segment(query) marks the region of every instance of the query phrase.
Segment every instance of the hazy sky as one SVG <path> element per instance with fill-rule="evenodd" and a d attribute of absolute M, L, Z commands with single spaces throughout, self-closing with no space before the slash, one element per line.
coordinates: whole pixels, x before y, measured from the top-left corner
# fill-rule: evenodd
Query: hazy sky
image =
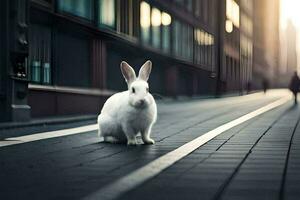
<path fill-rule="evenodd" d="M 295 26 L 300 27 L 300 10 L 299 12 L 300 4 L 300 0 L 281 0 L 281 10 L 280 8 L 281 14 L 281 28 L 285 28 L 287 23 L 287 20 L 290 19 L 291 19 Z"/>
<path fill-rule="evenodd" d="M 285 66 L 286 62 L 286 35 L 285 30 L 288 20 L 291 20 L 292 22 L 295 26 L 298 31 L 297 42 L 297 50 L 298 70 L 297 70 L 299 75 L 300 69 L 300 39 L 300 10 L 299 12 L 300 4 L 300 0 L 281 0 L 280 5 L 281 6 L 280 11 L 280 22 L 281 34 L 280 32 L 281 38 L 281 50 L 283 51 L 281 55 L 281 61 L 282 67 Z"/>

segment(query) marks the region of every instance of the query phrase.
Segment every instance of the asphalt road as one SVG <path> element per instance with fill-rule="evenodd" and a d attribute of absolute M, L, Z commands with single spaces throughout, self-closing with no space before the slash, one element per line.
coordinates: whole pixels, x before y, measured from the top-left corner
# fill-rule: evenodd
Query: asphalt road
<path fill-rule="evenodd" d="M 163 160 L 162 165 L 166 162 L 171 164 L 159 172 L 160 165 L 149 171 L 142 170 L 153 162 L 176 150 L 186 144 L 210 131 L 289 95 L 286 91 L 274 91 L 265 94 L 259 93 L 244 96 L 202 100 L 160 102 L 158 106 L 158 120 L 153 129 L 152 137 L 156 141 L 156 145 L 146 145 L 130 146 L 118 144 L 111 144 L 99 142 L 96 130 L 88 131 L 82 131 L 78 134 L 47 139 L 0 147 L 0 199 L 129 199 L 259 199 L 300 199 L 300 130 L 298 126 L 300 114 L 298 106 L 294 106 L 291 100 L 271 110 L 249 119 L 221 133 L 213 139 L 177 160 L 173 157 Z M 21 130 L 17 129 L 15 133 L 10 130 L 14 137 L 21 135 Z M 105 190 L 109 185 L 113 190 Z M 32 133 L 38 132 L 36 127 Z M 129 182 L 119 182 L 124 179 Z M 51 131 L 54 127 L 47 127 Z M 140 176 L 135 174 L 140 171 Z"/>

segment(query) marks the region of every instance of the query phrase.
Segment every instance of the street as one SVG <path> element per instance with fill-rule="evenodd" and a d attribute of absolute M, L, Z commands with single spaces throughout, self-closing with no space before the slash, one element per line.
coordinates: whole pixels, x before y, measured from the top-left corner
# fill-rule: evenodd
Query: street
<path fill-rule="evenodd" d="M 123 144 L 112 144 L 100 142 L 97 133 L 96 126 L 92 124 L 83 125 L 78 122 L 78 126 L 92 127 L 75 132 L 69 128 L 59 127 L 63 132 L 51 132 L 43 133 L 33 128 L 31 133 L 25 133 L 28 135 L 40 133 L 31 137 L 22 138 L 23 134 L 9 130 L 12 134 L 12 140 L 8 135 L 0 141 L 0 199 L 141 199 L 145 200 L 178 199 L 299 199 L 300 191 L 300 129 L 299 125 L 300 115 L 299 106 L 293 105 L 293 101 L 289 92 L 285 90 L 270 90 L 265 94 L 260 92 L 242 96 L 211 99 L 201 99 L 173 101 L 158 101 L 158 119 L 152 131 L 152 138 L 157 142 L 153 145 L 143 145 L 131 146 Z M 216 136 L 196 146 L 190 142 L 198 138 L 200 142 L 205 134 L 218 131 L 218 127 L 224 128 Z M 177 150 L 187 143 L 183 154 L 177 155 Z M 237 123 L 230 123 L 238 118 Z M 169 152 L 173 156 L 166 157 Z M 228 125 L 226 130 L 223 125 Z M 254 114 L 246 115 L 254 111 Z"/>

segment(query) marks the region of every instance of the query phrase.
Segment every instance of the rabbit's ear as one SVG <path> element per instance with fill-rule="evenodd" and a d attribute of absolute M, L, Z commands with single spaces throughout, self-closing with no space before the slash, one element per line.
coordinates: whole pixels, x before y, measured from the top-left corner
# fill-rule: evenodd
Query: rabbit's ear
<path fill-rule="evenodd" d="M 125 79 L 127 83 L 128 84 L 129 84 L 135 80 L 136 78 L 135 72 L 134 70 L 129 64 L 124 61 L 122 61 L 120 66 L 122 74 L 123 74 L 123 76 Z"/>
<path fill-rule="evenodd" d="M 145 62 L 139 71 L 139 74 L 138 78 L 142 80 L 147 81 L 149 78 L 149 76 L 151 72 L 152 66 L 152 62 L 149 60 Z"/>

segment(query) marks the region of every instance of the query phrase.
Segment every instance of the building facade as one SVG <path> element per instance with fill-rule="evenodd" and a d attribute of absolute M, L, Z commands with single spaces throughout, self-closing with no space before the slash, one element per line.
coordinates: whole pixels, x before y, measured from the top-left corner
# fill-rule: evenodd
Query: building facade
<path fill-rule="evenodd" d="M 263 0 L 265 1 L 258 0 L 254 0 L 254 8 L 255 6 L 254 15 L 254 30 L 260 30 L 258 31 L 254 31 L 254 42 L 253 75 L 253 81 L 252 79 L 253 87 L 256 89 L 262 88 L 262 84 L 263 80 L 267 80 L 272 86 L 277 86 L 279 82 L 284 78 L 280 76 L 279 67 L 279 60 L 280 56 L 279 48 L 280 44 L 279 35 L 279 8 L 280 4 L 279 0 Z"/>
<path fill-rule="evenodd" d="M 216 55 L 217 7 L 217 0 L 166 0 L 162 1 L 154 0 L 130 0 L 126 1 L 120 0 L 26 0 L 27 6 L 21 11 L 15 4 L 19 4 L 24 1 L 17 0 L 9 1 L 1 1 L 1 8 L 10 13 L 12 8 L 17 12 L 26 12 L 27 20 L 25 24 L 27 31 L 26 35 L 27 49 L 24 55 L 24 68 L 26 72 L 23 77 L 26 96 L 21 107 L 26 107 L 32 117 L 39 117 L 57 115 L 65 115 L 99 113 L 104 101 L 114 92 L 126 89 L 126 85 L 120 72 L 119 65 L 122 60 L 126 60 L 137 70 L 145 60 L 151 59 L 153 63 L 153 69 L 150 79 L 151 92 L 161 96 L 168 96 L 210 94 L 215 94 L 217 79 Z M 6 99 L 4 88 L 1 106 L 6 107 L 13 105 L 12 101 Z M 6 33 L 14 32 L 14 29 L 7 28 Z M 5 120 L 14 120 L 12 115 Z M 9 73 L 10 67 L 5 73 Z M 9 16 L 5 19 L 9 21 Z"/>
<path fill-rule="evenodd" d="M 219 89 L 223 92 L 242 92 L 248 89 L 252 76 L 253 48 L 253 2 L 246 0 L 235 1 L 234 0 L 219 1 L 220 7 L 220 18 L 219 29 L 220 44 L 219 65 L 220 71 L 219 75 L 220 83 Z"/>
<path fill-rule="evenodd" d="M 229 92 L 244 91 L 252 80 L 253 51 L 253 40 L 254 34 L 253 21 L 255 6 L 252 1 L 246 0 L 98 0 L 1 0 L 0 4 L 1 14 L 1 35 L 0 44 L 6 46 L 1 50 L 1 76 L 0 95 L 1 121 L 12 121 L 27 120 L 31 118 L 62 115 L 97 114 L 107 98 L 115 92 L 128 89 L 119 69 L 120 61 L 125 60 L 137 70 L 145 61 L 150 59 L 153 63 L 153 69 L 149 80 L 151 93 L 155 96 L 178 96 L 213 95 Z"/>

